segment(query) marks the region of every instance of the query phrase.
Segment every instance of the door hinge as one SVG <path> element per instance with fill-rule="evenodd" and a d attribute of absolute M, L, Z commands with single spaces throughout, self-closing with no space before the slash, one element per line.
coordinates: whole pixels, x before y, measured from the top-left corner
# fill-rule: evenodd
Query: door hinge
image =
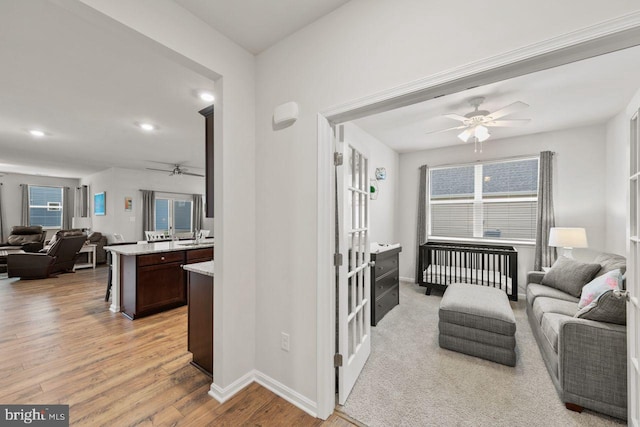
<path fill-rule="evenodd" d="M 341 367 L 343 364 L 343 358 L 341 354 L 335 354 L 334 357 L 334 367 Z"/>
<path fill-rule="evenodd" d="M 334 164 L 335 166 L 339 166 L 343 164 L 343 154 L 339 152 L 334 152 Z"/>
<path fill-rule="evenodd" d="M 341 253 L 335 253 L 334 256 L 334 266 L 342 266 L 343 262 L 343 257 Z"/>

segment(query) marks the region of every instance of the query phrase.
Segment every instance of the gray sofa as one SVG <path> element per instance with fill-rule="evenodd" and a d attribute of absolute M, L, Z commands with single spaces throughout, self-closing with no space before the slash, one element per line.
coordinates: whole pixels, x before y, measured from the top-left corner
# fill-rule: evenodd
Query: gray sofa
<path fill-rule="evenodd" d="M 530 272 L 527 277 L 526 306 L 527 316 L 536 340 L 552 380 L 561 399 L 568 409 L 581 411 L 583 407 L 623 419 L 627 419 L 627 357 L 626 326 L 573 317 L 578 310 L 578 298 L 555 288 L 541 284 L 545 273 L 541 272 Z M 572 257 L 583 262 L 597 263 L 602 266 L 597 276 L 619 267 L 624 274 L 626 266 L 625 258 L 618 255 L 575 249 Z"/>

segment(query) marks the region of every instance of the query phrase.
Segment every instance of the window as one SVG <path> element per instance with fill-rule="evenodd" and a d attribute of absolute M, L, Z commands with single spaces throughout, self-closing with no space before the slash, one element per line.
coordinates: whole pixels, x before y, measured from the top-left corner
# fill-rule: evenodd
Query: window
<path fill-rule="evenodd" d="M 431 169 L 430 174 L 430 188 L 429 201 L 430 215 L 429 236 L 448 238 L 482 238 L 490 240 L 514 240 L 535 241 L 538 180 L 538 158 L 529 158 L 472 165 L 465 165 Z"/>
<path fill-rule="evenodd" d="M 192 232 L 192 200 L 164 198 L 156 198 L 155 203 L 155 231 L 163 231 L 171 234 L 172 230 L 175 233 Z"/>
<path fill-rule="evenodd" d="M 40 225 L 46 228 L 62 228 L 63 208 L 63 187 L 32 186 L 28 186 L 29 194 L 29 225 Z"/>

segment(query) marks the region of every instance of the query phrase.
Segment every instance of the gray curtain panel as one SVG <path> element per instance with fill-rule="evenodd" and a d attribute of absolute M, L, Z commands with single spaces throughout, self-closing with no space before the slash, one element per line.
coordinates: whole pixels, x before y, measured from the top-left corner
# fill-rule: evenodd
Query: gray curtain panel
<path fill-rule="evenodd" d="M 192 220 L 193 230 L 201 230 L 203 223 L 203 200 L 202 195 L 198 194 L 193 194 L 193 215 Z"/>
<path fill-rule="evenodd" d="M 63 187 L 63 204 L 64 202 L 63 211 L 62 224 L 62 228 L 66 230 L 71 229 L 71 223 L 73 204 L 70 195 L 69 187 Z"/>
<path fill-rule="evenodd" d="M 143 235 L 142 239 L 146 241 L 145 231 L 151 231 L 155 229 L 154 222 L 154 213 L 155 195 L 154 191 L 148 190 L 140 190 L 142 194 L 142 216 L 143 220 L 142 225 L 143 225 L 142 234 Z"/>
<path fill-rule="evenodd" d="M 4 216 L 4 212 L 2 202 L 2 197 L 3 185 L 4 184 L 0 183 L 0 242 L 4 242 L 4 231 L 3 233 L 4 227 L 4 222 L 3 220 Z"/>
<path fill-rule="evenodd" d="M 88 217 L 88 186 L 84 185 L 75 188 L 74 201 L 74 217 Z"/>
<path fill-rule="evenodd" d="M 536 236 L 535 258 L 534 263 L 534 270 L 539 271 L 544 267 L 552 266 L 556 259 L 556 248 L 548 246 L 549 233 L 551 228 L 555 226 L 555 218 L 553 204 L 553 169 L 552 164 L 553 156 L 553 152 L 545 151 L 540 153 L 538 192 L 538 202 Z"/>
<path fill-rule="evenodd" d="M 21 203 L 22 207 L 21 218 L 21 226 L 29 226 L 29 189 L 27 184 L 20 184 L 21 188 L 22 198 Z"/>
<path fill-rule="evenodd" d="M 427 239 L 427 231 L 428 211 L 427 200 L 428 178 L 429 177 L 427 165 L 422 165 L 419 170 L 419 187 L 417 217 L 416 242 L 415 276 L 415 283 L 418 283 L 421 272 L 419 270 L 419 248 Z"/>

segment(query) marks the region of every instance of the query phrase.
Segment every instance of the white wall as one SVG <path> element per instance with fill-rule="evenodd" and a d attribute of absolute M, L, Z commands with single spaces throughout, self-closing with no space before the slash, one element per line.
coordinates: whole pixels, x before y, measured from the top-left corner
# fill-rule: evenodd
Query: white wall
<path fill-rule="evenodd" d="M 441 165 L 465 163 L 536 154 L 547 150 L 555 152 L 554 159 L 554 207 L 557 226 L 578 227 L 586 228 L 590 248 L 604 250 L 605 246 L 605 178 L 606 174 L 603 162 L 606 142 L 606 129 L 604 125 L 592 126 L 497 140 L 489 140 L 483 144 L 483 153 L 475 153 L 472 145 L 467 144 L 412 153 L 400 154 L 401 179 L 400 204 L 402 208 L 399 217 L 401 226 L 399 233 L 403 251 L 400 255 L 400 273 L 402 277 L 414 278 L 416 248 L 416 220 L 419 174 L 418 167 L 423 164 L 433 167 Z M 520 245 L 516 247 L 519 252 L 519 288 L 524 289 L 526 271 L 533 270 L 534 254 L 534 246 Z"/>
<path fill-rule="evenodd" d="M 71 178 L 62 178 L 41 176 L 9 173 L 5 173 L 0 179 L 2 195 L 3 230 L 5 241 L 8 236 L 12 226 L 21 225 L 21 219 L 22 211 L 21 204 L 22 196 L 20 184 L 69 187 L 69 196 L 71 200 L 70 204 L 73 208 L 74 190 L 79 184 L 79 180 Z M 71 216 L 74 216 L 72 211 Z"/>
<path fill-rule="evenodd" d="M 253 58 L 168 0 L 81 0 L 131 28 L 221 74 L 224 88 L 222 153 L 216 152 L 216 167 L 225 165 L 222 183 L 216 181 L 216 193 L 225 203 L 216 205 L 216 244 L 224 242 L 220 259 L 216 248 L 216 284 L 222 274 L 223 295 L 216 286 L 216 318 L 221 311 L 225 325 L 224 343 L 214 338 L 216 348 L 225 347 L 222 356 L 216 353 L 215 384 L 228 385 L 253 366 L 312 403 L 317 400 L 316 385 L 316 287 L 329 285 L 316 283 L 317 238 L 317 113 L 327 108 L 457 66 L 488 57 L 634 11 L 638 6 L 633 0 L 584 1 L 578 14 L 572 2 L 489 0 L 471 14 L 461 14 L 457 3 L 402 0 L 392 2 L 353 0 L 277 44 L 257 57 L 257 76 L 254 81 Z M 292 127 L 277 131 L 271 126 L 273 107 L 292 99 L 301 105 L 300 118 Z M 291 352 L 279 349 L 280 331 L 291 332 Z M 483 22 L 482 31 L 472 32 L 478 22 Z M 217 366 L 226 366 L 218 373 Z"/>
<path fill-rule="evenodd" d="M 186 194 L 204 194 L 205 188 L 204 178 L 188 176 L 169 176 L 163 173 L 119 168 L 112 168 L 81 179 L 81 184 L 89 186 L 90 196 L 90 209 L 94 231 L 99 231 L 108 236 L 109 241 L 112 242 L 113 233 L 122 234 L 126 241 L 132 241 L 143 240 L 141 189 Z M 106 190 L 106 216 L 93 216 L 93 194 Z M 134 209 L 130 212 L 126 212 L 124 208 L 124 197 L 132 197 Z M 209 229 L 213 237 L 213 219 L 204 219 L 203 229 Z"/>
<path fill-rule="evenodd" d="M 216 75 L 215 92 L 215 207 L 214 233 L 216 238 L 214 304 L 214 321 L 216 333 L 214 337 L 214 384 L 224 394 L 234 382 L 250 372 L 255 366 L 255 181 L 255 57 L 172 1 L 166 0 L 54 0 L 59 4 L 72 10 L 80 16 L 119 31 L 128 31 L 138 41 L 147 43 L 151 49 L 199 71 L 206 68 L 208 76 Z"/>
<path fill-rule="evenodd" d="M 379 167 L 385 167 L 387 174 L 386 180 L 377 182 L 378 187 L 377 198 L 370 201 L 370 241 L 381 243 L 397 243 L 396 214 L 398 199 L 399 175 L 399 154 L 353 123 L 345 123 L 345 140 L 365 145 L 369 155 L 369 174 L 371 178 L 375 177 L 375 169 Z"/>
<path fill-rule="evenodd" d="M 626 222 L 628 207 L 627 192 L 629 173 L 629 118 L 623 110 L 608 122 L 606 128 L 606 165 L 605 188 L 606 214 L 606 239 L 604 249 L 608 252 L 624 255 L 626 254 Z"/>
<path fill-rule="evenodd" d="M 352 0 L 332 13 L 302 29 L 261 54 L 257 58 L 256 161 L 256 270 L 260 272 L 256 296 L 256 338 L 256 368 L 312 401 L 317 400 L 315 372 L 319 362 L 316 356 L 316 307 L 318 286 L 332 286 L 316 280 L 317 239 L 315 233 L 317 226 L 317 113 L 337 105 L 446 70 L 572 31 L 637 9 L 637 4 L 627 0 L 604 2 L 592 0 L 581 3 L 580 13 L 576 13 L 575 4 L 548 0 L 523 2 L 489 0 L 471 14 L 462 14 L 456 2 L 427 2 L 418 0 L 380 1 Z M 284 130 L 273 130 L 272 115 L 274 107 L 288 101 L 297 101 L 300 106 L 300 117 L 294 125 Z M 560 208 L 557 219 L 570 223 L 584 223 L 592 229 L 593 242 L 602 244 L 603 220 L 602 206 L 598 206 L 600 220 L 589 219 L 589 213 L 573 215 Z M 289 331 L 292 337 L 290 353 L 279 350 L 280 331 Z M 483 23 L 481 31 L 473 31 L 479 21 Z M 581 204 L 586 208 L 595 203 L 588 200 Z M 591 161 L 592 154 L 580 153 Z M 603 158 L 604 150 L 601 145 L 598 151 Z"/>

